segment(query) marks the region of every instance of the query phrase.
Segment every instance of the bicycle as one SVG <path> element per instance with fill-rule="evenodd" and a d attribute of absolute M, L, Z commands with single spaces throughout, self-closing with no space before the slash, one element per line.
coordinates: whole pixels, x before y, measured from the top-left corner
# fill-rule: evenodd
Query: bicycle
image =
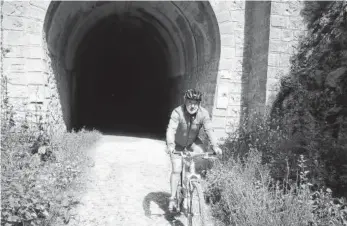
<path fill-rule="evenodd" d="M 182 151 L 175 151 L 171 154 L 180 154 L 182 161 L 182 171 L 180 175 L 180 182 L 179 182 L 175 198 L 176 204 L 176 211 L 180 213 L 182 209 L 186 209 L 185 214 L 187 218 L 188 222 L 188 226 L 204 226 L 206 223 L 206 213 L 203 190 L 200 183 L 201 179 L 201 175 L 196 173 L 194 158 L 203 156 L 203 159 L 216 159 L 216 154 L 211 152 L 207 152 L 199 154 L 195 154 L 191 155 L 189 151 L 186 148 Z M 197 214 L 193 213 L 196 209 L 200 212 Z M 197 200 L 193 199 L 195 194 L 197 196 Z M 187 172 L 187 168 L 190 168 L 189 172 Z M 197 201 L 197 203 L 193 204 L 193 201 Z M 194 224 L 192 223 L 194 218 Z"/>

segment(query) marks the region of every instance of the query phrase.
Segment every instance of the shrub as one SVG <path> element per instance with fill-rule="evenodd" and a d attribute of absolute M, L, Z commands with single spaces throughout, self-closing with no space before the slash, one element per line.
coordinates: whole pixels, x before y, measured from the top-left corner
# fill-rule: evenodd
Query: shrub
<path fill-rule="evenodd" d="M 2 217 L 1 225 L 21 225 L 25 223 L 28 225 L 47 225 L 62 218 L 66 223 L 69 219 L 68 210 L 70 207 L 78 202 L 78 196 L 71 194 L 74 187 L 83 185 L 82 175 L 91 160 L 87 150 L 99 139 L 99 133 L 96 131 L 87 131 L 83 130 L 79 132 L 65 133 L 56 134 L 50 137 L 43 131 L 37 130 L 27 126 L 24 121 L 21 126 L 14 128 L 7 121 L 3 120 L 2 125 L 1 150 L 1 164 L 2 168 L 1 175 L 1 219 Z"/>
<path fill-rule="evenodd" d="M 317 183 L 331 187 L 335 195 L 347 197 L 347 120 L 347 45 L 347 3 L 343 1 L 332 1 L 328 2 L 306 2 L 302 14 L 308 26 L 308 35 L 301 40 L 297 49 L 297 53 L 292 57 L 290 73 L 282 81 L 280 91 L 274 105 L 272 115 L 281 119 L 280 124 L 281 128 L 286 130 L 286 135 L 290 140 L 291 151 L 297 154 L 303 154 L 309 159 L 308 166 L 310 173 L 309 177 L 314 178 Z M 289 159 L 294 156 L 288 155 Z"/>
<path fill-rule="evenodd" d="M 207 196 L 210 197 L 213 216 L 220 225 L 260 225 L 264 226 L 269 225 L 273 226 L 280 225 L 347 225 L 347 212 L 346 205 L 343 200 L 339 200 L 339 204 L 333 203 L 330 190 L 327 192 L 319 191 L 311 192 L 310 185 L 306 176 L 308 172 L 305 168 L 305 160 L 302 155 L 298 162 L 300 170 L 296 181 L 285 180 L 289 186 L 284 187 L 280 185 L 279 181 L 276 181 L 271 178 L 269 169 L 266 165 L 262 164 L 262 157 L 260 152 L 254 148 L 243 159 L 235 158 L 231 158 L 226 162 L 218 164 L 207 174 Z"/>

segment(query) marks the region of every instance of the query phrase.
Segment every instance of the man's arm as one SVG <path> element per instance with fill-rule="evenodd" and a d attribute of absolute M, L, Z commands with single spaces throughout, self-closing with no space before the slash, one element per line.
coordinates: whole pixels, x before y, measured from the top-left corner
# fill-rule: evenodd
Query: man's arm
<path fill-rule="evenodd" d="M 166 135 L 166 141 L 167 147 L 169 150 L 173 150 L 175 147 L 175 136 L 179 123 L 179 115 L 177 111 L 175 110 L 174 110 L 171 115 L 169 123 L 167 128 Z"/>
<path fill-rule="evenodd" d="M 214 134 L 214 132 L 212 126 L 212 122 L 209 114 L 206 110 L 203 121 L 204 130 L 207 135 L 210 142 L 213 148 L 218 148 L 217 140 Z"/>

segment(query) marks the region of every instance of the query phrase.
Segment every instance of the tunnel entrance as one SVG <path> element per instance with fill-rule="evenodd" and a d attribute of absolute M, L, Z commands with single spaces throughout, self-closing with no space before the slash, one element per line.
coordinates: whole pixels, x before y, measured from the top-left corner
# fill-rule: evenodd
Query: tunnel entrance
<path fill-rule="evenodd" d="M 96 1 L 52 1 L 47 10 L 44 25 L 44 38 L 47 45 L 48 55 L 54 78 L 52 88 L 58 92 L 60 104 L 54 105 L 61 108 L 61 115 L 68 130 L 85 128 L 90 129 L 94 128 L 104 133 L 121 134 L 126 134 L 164 135 L 172 109 L 182 103 L 184 91 L 190 88 L 198 88 L 205 93 L 203 104 L 212 114 L 220 54 L 220 36 L 218 23 L 209 1 Z"/>
<path fill-rule="evenodd" d="M 160 42 L 160 38 L 149 25 L 136 18 L 119 18 L 116 14 L 99 21 L 87 34 L 79 46 L 76 59 L 76 107 L 74 120 L 75 128 L 94 128 L 102 132 L 108 132 L 117 133 L 121 132 L 136 133 L 148 133 L 160 135 L 164 135 L 170 112 L 170 102 L 168 66 L 164 48 Z"/>

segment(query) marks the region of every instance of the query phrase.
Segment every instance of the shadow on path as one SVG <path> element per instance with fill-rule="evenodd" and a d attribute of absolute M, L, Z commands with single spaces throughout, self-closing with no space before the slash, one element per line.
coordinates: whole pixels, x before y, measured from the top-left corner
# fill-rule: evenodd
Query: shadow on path
<path fill-rule="evenodd" d="M 143 201 L 143 208 L 145 212 L 145 216 L 150 218 L 154 215 L 159 215 L 157 214 L 152 214 L 150 208 L 151 202 L 153 202 L 157 204 L 164 212 L 164 214 L 159 214 L 164 216 L 166 220 L 171 224 L 169 225 L 178 226 L 184 226 L 184 224 L 179 220 L 174 217 L 179 216 L 178 214 L 172 213 L 168 210 L 168 207 L 170 194 L 166 192 L 152 192 L 145 196 L 145 197 Z"/>

